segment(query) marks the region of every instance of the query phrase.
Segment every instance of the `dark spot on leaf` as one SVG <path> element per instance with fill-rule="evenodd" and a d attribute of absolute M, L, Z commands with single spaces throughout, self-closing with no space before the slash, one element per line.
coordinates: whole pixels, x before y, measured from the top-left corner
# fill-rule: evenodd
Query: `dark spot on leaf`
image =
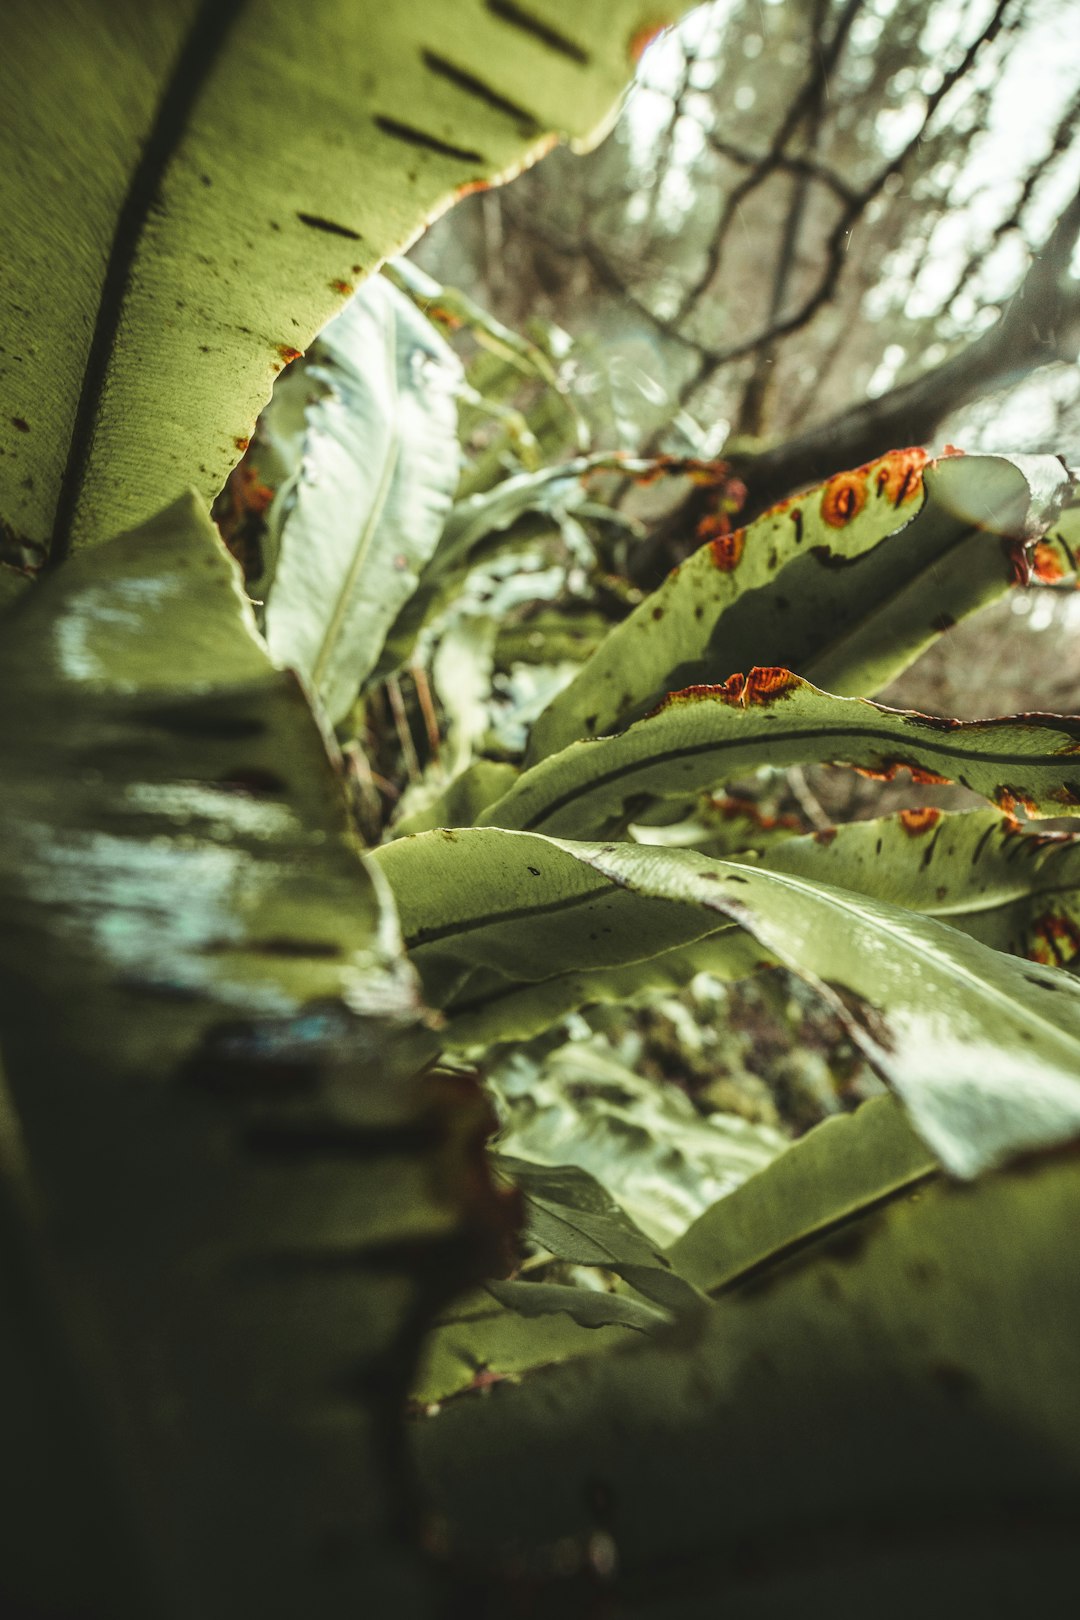
<path fill-rule="evenodd" d="M 422 49 L 421 57 L 428 70 L 516 122 L 523 134 L 539 133 L 541 125 L 533 114 L 474 75 L 461 68 L 446 58 L 428 49 Z"/>
<path fill-rule="evenodd" d="M 11 419 L 12 425 L 19 431 L 23 433 L 29 433 L 30 429 L 29 424 L 21 417 L 13 416 Z"/>
<path fill-rule="evenodd" d="M 729 875 L 726 880 L 727 882 L 732 883 L 746 884 L 750 881 L 746 877 L 738 875 Z"/>
<path fill-rule="evenodd" d="M 372 120 L 382 133 L 409 144 L 426 149 L 444 157 L 466 163 L 487 164 L 484 155 L 474 149 L 460 147 L 431 133 L 382 114 L 377 114 Z"/>
<path fill-rule="evenodd" d="M 662 606 L 653 607 L 652 614 L 652 619 L 657 622 L 663 619 L 664 615 L 664 610 Z"/>
<path fill-rule="evenodd" d="M 527 867 L 527 871 L 532 875 L 538 877 L 541 875 L 541 870 L 530 865 Z"/>
<path fill-rule="evenodd" d="M 532 15 L 514 0 L 486 0 L 488 10 L 502 21 L 527 33 L 549 49 L 554 51 L 581 65 L 587 65 L 591 59 L 587 51 L 545 21 Z"/>
<path fill-rule="evenodd" d="M 296 217 L 303 224 L 312 229 L 354 241 L 361 241 L 359 233 L 347 226 L 318 215 L 297 211 Z"/>

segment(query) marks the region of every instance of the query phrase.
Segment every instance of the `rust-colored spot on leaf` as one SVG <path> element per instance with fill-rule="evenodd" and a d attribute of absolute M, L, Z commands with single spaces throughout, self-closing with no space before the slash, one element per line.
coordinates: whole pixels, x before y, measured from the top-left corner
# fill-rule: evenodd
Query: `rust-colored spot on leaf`
<path fill-rule="evenodd" d="M 1001 542 L 1002 549 L 1010 570 L 1010 581 L 1014 586 L 1025 587 L 1031 583 L 1032 573 L 1032 562 L 1023 540 L 1002 537 Z"/>
<path fill-rule="evenodd" d="M 1038 805 L 1020 789 L 1005 785 L 1001 785 L 994 789 L 993 800 L 1007 815 L 1014 816 L 1017 809 L 1022 809 L 1027 815 L 1038 818 L 1039 814 Z"/>
<path fill-rule="evenodd" d="M 246 436 L 238 436 L 233 439 L 235 447 L 241 454 L 245 454 L 250 444 L 250 437 Z"/>
<path fill-rule="evenodd" d="M 636 64 L 640 61 L 646 50 L 663 32 L 668 25 L 670 19 L 651 22 L 641 26 L 632 34 L 628 43 L 628 55 L 631 63 Z"/>
<path fill-rule="evenodd" d="M 821 516 L 824 522 L 835 529 L 845 527 L 856 518 L 865 505 L 867 497 L 867 484 L 865 476 L 861 471 L 838 474 L 823 486 L 821 501 Z"/>
<path fill-rule="evenodd" d="M 802 684 L 799 678 L 790 671 L 779 667 L 756 667 L 751 670 L 747 680 L 744 701 L 748 704 L 765 704 L 774 701 L 785 694 L 796 689 Z"/>
<path fill-rule="evenodd" d="M 709 796 L 709 810 L 726 821 L 747 820 L 764 832 L 782 829 L 799 832 L 803 825 L 798 816 L 788 814 L 770 815 L 764 812 L 754 800 L 743 796 L 721 793 Z"/>
<path fill-rule="evenodd" d="M 456 199 L 461 200 L 471 195 L 488 191 L 491 187 L 491 182 L 484 177 L 475 177 L 455 188 L 454 195 Z"/>
<path fill-rule="evenodd" d="M 277 345 L 277 352 L 282 359 L 287 364 L 293 362 L 301 357 L 302 351 L 290 345 L 284 344 Z"/>
<path fill-rule="evenodd" d="M 815 831 L 813 835 L 814 841 L 825 848 L 834 841 L 837 835 L 837 828 L 833 827 L 826 827 Z"/>
<path fill-rule="evenodd" d="M 1032 940 L 1028 955 L 1034 960 L 1046 965 L 1061 966 L 1070 961 L 1080 952 L 1080 928 L 1074 920 L 1066 915 L 1048 912 L 1035 920 L 1032 925 Z"/>
<path fill-rule="evenodd" d="M 907 761 L 895 759 L 885 761 L 877 768 L 856 765 L 852 767 L 859 775 L 872 780 L 893 781 L 900 771 L 908 771 L 913 782 L 923 785 L 948 785 L 951 779 Z"/>
<path fill-rule="evenodd" d="M 328 285 L 332 291 L 344 297 L 351 296 L 355 290 L 354 286 L 350 282 L 338 279 L 330 281 Z"/>
<path fill-rule="evenodd" d="M 900 812 L 899 819 L 904 830 L 909 836 L 920 837 L 934 827 L 940 819 L 941 811 L 933 807 L 905 809 Z"/>
<path fill-rule="evenodd" d="M 1053 545 L 1045 541 L 1040 541 L 1035 545 L 1031 559 L 1032 572 L 1039 581 L 1046 584 L 1057 583 L 1066 577 L 1067 571 L 1057 550 Z"/>
<path fill-rule="evenodd" d="M 923 472 L 929 458 L 923 449 L 914 447 L 892 452 L 868 466 L 867 471 L 872 474 L 877 491 L 896 508 L 915 498 L 922 492 Z"/>
<path fill-rule="evenodd" d="M 710 551 L 715 567 L 724 572 L 732 572 L 738 565 L 742 555 L 745 543 L 745 530 L 740 528 L 730 533 L 719 535 L 710 542 Z"/>

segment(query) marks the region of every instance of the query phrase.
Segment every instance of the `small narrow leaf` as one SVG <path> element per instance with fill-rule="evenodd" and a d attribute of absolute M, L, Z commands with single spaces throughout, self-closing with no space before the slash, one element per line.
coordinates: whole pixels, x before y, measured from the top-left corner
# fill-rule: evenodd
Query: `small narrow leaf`
<path fill-rule="evenodd" d="M 275 660 L 299 670 L 319 694 L 333 723 L 343 719 L 379 658 L 387 632 L 412 592 L 442 533 L 460 470 L 454 396 L 462 374 L 459 361 L 407 298 L 381 278 L 372 278 L 320 337 L 302 367 L 311 392 L 298 473 L 280 489 L 266 519 L 271 578 L 265 616 L 267 642 Z"/>

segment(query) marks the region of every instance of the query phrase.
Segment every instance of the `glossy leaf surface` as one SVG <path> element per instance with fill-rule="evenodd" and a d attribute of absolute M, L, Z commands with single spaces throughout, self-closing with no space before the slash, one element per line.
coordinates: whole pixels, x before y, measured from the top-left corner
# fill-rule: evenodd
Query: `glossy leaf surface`
<path fill-rule="evenodd" d="M 293 676 L 275 671 L 257 635 L 233 565 L 193 496 L 141 529 L 73 559 L 10 616 L 0 654 L 4 684 L 21 692 L 0 718 L 6 836 L 0 854 L 0 1013 L 4 1058 L 35 1193 L 36 1233 L 76 1329 L 75 1359 L 85 1353 L 101 1375 L 93 1421 L 123 1437 L 118 1468 L 148 1539 L 144 1552 L 158 1587 L 150 1612 L 230 1617 L 253 1603 L 265 1615 L 291 1614 L 310 1601 L 325 1615 L 351 1612 L 360 1591 L 399 1613 L 426 1612 L 425 1581 L 397 1536 L 406 1490 L 379 1435 L 405 1386 L 418 1319 L 479 1270 L 506 1218 L 478 1160 L 488 1118 L 469 1089 L 416 1078 L 433 1046 L 380 880 L 364 862 L 352 833 L 338 768 Z M 0 1589 L 12 1604 L 36 1597 L 31 1565 L 45 1533 L 55 1554 L 56 1523 L 7 1517 Z M 88 1591 L 71 1563 L 61 1612 L 114 1616 L 115 1594 Z M 4 1451 L 5 1495 L 21 1473 L 17 1447 Z"/>

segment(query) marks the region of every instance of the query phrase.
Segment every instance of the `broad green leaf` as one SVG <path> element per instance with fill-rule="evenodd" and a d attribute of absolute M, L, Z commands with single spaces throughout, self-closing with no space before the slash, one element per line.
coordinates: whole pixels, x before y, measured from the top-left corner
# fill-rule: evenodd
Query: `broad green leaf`
<path fill-rule="evenodd" d="M 210 7 L 183 0 L 159 0 L 152 7 L 98 0 L 61 12 L 14 0 L 5 12 L 5 147 L 0 186 L 5 235 L 3 417 L 20 429 L 0 473 L 0 518 L 20 536 L 57 547 L 103 539 L 145 520 L 192 482 L 208 503 L 243 449 L 277 370 L 305 347 L 368 273 L 458 195 L 519 169 L 560 135 L 586 139 L 601 127 L 629 75 L 644 28 L 672 20 L 672 11 L 644 0 L 545 1 L 537 10 L 505 0 L 429 0 L 370 7 L 322 0 L 303 6 L 234 0 Z"/>
<path fill-rule="evenodd" d="M 868 774 L 890 777 L 904 767 L 919 781 L 956 781 L 1011 811 L 1019 803 L 1032 815 L 1055 816 L 1079 813 L 1080 775 L 1074 764 L 1080 745 L 1080 718 L 1033 714 L 965 723 L 888 709 L 865 700 L 835 697 L 780 669 L 765 668 L 732 678 L 722 686 L 693 687 L 670 695 L 658 709 L 620 734 L 577 742 L 526 770 L 504 797 L 482 811 L 480 823 L 575 837 L 619 833 L 652 802 L 690 800 L 702 791 L 763 765 L 778 766 L 814 761 L 852 764 Z"/>
<path fill-rule="evenodd" d="M 949 1171 L 967 1177 L 1027 1150 L 1080 1136 L 1080 981 L 1048 967 L 1002 955 L 942 923 L 849 891 L 751 865 L 714 861 L 693 851 L 668 851 L 623 844 L 592 845 L 477 829 L 400 841 L 378 853 L 399 902 L 406 939 L 429 992 L 452 1006 L 462 995 L 464 965 L 535 980 L 573 968 L 614 966 L 710 938 L 720 918 L 738 924 L 777 959 L 828 998 L 879 1073 L 899 1095 L 919 1133 Z"/>
<path fill-rule="evenodd" d="M 1080 1289 L 1065 1234 L 1080 1217 L 1080 1174 L 1070 1154 L 957 1187 L 942 1180 L 905 1188 L 787 1251 L 718 1301 L 697 1329 L 536 1372 L 481 1399 L 464 1398 L 412 1426 L 413 1450 L 449 1552 L 496 1594 L 513 1592 L 513 1571 L 530 1570 L 530 1612 L 539 1617 L 588 1613 L 599 1586 L 615 1612 L 642 1620 L 704 1620 L 719 1613 L 741 1616 L 1004 1613 L 1027 1606 L 1053 1613 L 1071 1587 L 1080 1475 L 1080 1382 L 1077 1378 Z M 838 1179 L 861 1124 L 823 1131 Z M 760 1179 L 782 1176 L 789 1160 L 782 1157 Z M 767 1243 L 771 1204 L 762 1200 Z"/>
<path fill-rule="evenodd" d="M 867 821 L 849 823 L 809 837 L 790 838 L 761 857 L 768 869 L 831 884 L 942 919 L 994 948 L 1056 966 L 1065 966 L 1080 948 L 1080 835 L 1026 829 L 1012 818 L 990 810 L 948 815 L 927 807 Z"/>
<path fill-rule="evenodd" d="M 668 1251 L 674 1268 L 703 1291 L 716 1295 L 747 1285 L 824 1238 L 871 1217 L 876 1209 L 941 1175 L 936 1160 L 906 1122 L 899 1104 L 893 1098 L 872 1098 L 853 1115 L 828 1118 L 763 1168 L 702 1214 Z"/>
<path fill-rule="evenodd" d="M 378 660 L 389 625 L 417 586 L 419 575 L 440 538 L 460 469 L 454 395 L 461 372 L 456 357 L 407 299 L 381 278 L 373 277 L 323 333 L 301 365 L 309 399 L 297 472 L 278 492 L 268 512 L 266 538 L 268 589 L 264 618 L 267 643 L 276 662 L 298 670 L 320 697 L 332 723 L 342 721 Z"/>
<path fill-rule="evenodd" d="M 841 695 L 868 695 L 882 688 L 949 625 L 1000 596 L 1016 578 L 1016 556 L 1046 528 L 1069 488 L 1069 478 L 1056 458 L 956 456 L 926 465 L 922 451 L 899 451 L 780 504 L 746 527 L 703 546 L 616 629 L 534 727 L 527 759 L 532 764 L 582 738 L 597 737 L 629 723 L 669 693 L 694 684 L 715 683 L 754 664 L 786 667 Z"/>
<path fill-rule="evenodd" d="M 538 1164 L 500 1154 L 494 1156 L 494 1167 L 520 1191 L 524 1204 L 524 1232 L 527 1237 L 556 1258 L 578 1265 L 601 1267 L 616 1274 L 653 1302 L 677 1313 L 696 1309 L 700 1301 L 696 1291 L 672 1271 L 669 1259 L 648 1238 L 592 1174 L 575 1165 Z"/>
<path fill-rule="evenodd" d="M 123 1436 L 124 1485 L 148 1528 L 145 1556 L 163 1593 L 153 1613 L 208 1616 L 350 1613 L 365 1596 L 378 1612 L 426 1613 L 425 1580 L 395 1536 L 405 1499 L 377 1438 L 405 1389 L 419 1325 L 460 1283 L 476 1280 L 506 1216 L 476 1161 L 488 1120 L 468 1088 L 416 1075 L 433 1047 L 380 877 L 364 862 L 351 829 L 340 772 L 293 676 L 273 670 L 230 560 L 193 496 L 140 529 L 68 561 L 9 619 L 0 649 L 0 676 L 19 699 L 0 711 L 5 837 L 0 848 L 0 1028 L 5 1068 L 40 1206 L 39 1241 L 82 1332 L 74 1350 L 100 1368 L 101 1404 L 89 1421 Z M 77 1589 L 63 1612 L 109 1620 L 116 1611 Z M 25 1533 L 45 1538 L 53 1561 L 66 1532 L 50 1518 Z M 4 1449 L 4 1491 L 17 1489 L 18 1451 Z"/>

